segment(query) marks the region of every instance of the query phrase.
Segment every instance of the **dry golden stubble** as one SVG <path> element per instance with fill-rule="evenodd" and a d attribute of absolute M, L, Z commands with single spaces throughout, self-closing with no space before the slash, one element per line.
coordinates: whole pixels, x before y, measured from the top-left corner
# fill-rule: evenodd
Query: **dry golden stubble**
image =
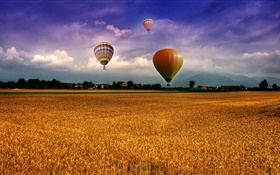
<path fill-rule="evenodd" d="M 0 168 L 2 174 L 48 174 L 52 173 L 65 174 L 213 174 L 279 174 L 280 156 L 279 144 L 280 118 L 274 114 L 279 108 L 270 105 L 279 104 L 279 93 L 244 92 L 239 93 L 151 94 L 85 94 L 75 95 L 71 94 L 49 95 L 10 95 L 6 98 L 0 98 L 0 130 Z"/>

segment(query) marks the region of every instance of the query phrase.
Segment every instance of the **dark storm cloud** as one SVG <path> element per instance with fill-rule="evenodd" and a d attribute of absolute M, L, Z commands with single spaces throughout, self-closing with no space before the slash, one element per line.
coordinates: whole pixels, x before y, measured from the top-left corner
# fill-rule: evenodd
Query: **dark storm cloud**
<path fill-rule="evenodd" d="M 89 27 L 95 26 L 95 21 L 101 18 L 110 20 L 112 16 L 119 14 L 122 10 L 121 6 L 117 6 L 113 4 L 109 6 L 104 2 L 100 1 L 99 3 L 80 1 L 72 1 L 68 2 L 62 1 L 44 1 L 37 3 L 24 1 L 24 2 L 16 1 L 18 2 L 0 2 L 0 20 L 1 24 L 0 29 L 0 46 L 7 48 L 14 46 L 24 49 L 23 42 L 27 43 L 31 45 L 36 45 L 36 43 L 43 43 L 50 38 L 52 38 L 54 33 L 64 27 L 74 24 L 85 24 Z"/>
<path fill-rule="evenodd" d="M 237 52 L 245 52 L 244 47 L 248 47 L 248 49 L 254 49 L 256 42 L 266 42 L 267 48 L 278 49 L 275 42 L 271 42 L 271 40 L 275 40 L 275 37 L 279 37 L 280 32 L 279 27 L 279 19 L 274 17 L 277 12 L 276 7 L 280 8 L 279 3 L 275 2 L 257 1 L 247 2 L 243 1 L 240 4 L 233 6 L 233 3 L 229 4 L 224 2 L 215 3 L 215 7 L 216 8 L 212 9 L 213 5 L 209 4 L 209 9 L 207 14 L 211 15 L 200 23 L 196 24 L 203 29 L 203 36 L 196 42 L 204 43 L 208 45 L 224 46 L 229 47 L 235 47 Z"/>

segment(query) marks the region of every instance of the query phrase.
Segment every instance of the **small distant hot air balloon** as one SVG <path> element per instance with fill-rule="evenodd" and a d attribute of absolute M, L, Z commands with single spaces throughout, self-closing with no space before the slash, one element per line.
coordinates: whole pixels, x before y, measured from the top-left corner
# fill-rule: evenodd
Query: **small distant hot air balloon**
<path fill-rule="evenodd" d="M 170 48 L 165 48 L 167 49 L 162 49 L 156 52 L 153 57 L 153 63 L 155 67 L 157 70 L 166 81 L 168 83 L 172 82 L 171 81 L 180 69 L 183 63 L 183 57 L 181 53 L 177 50 Z M 169 86 L 169 84 L 166 85 Z"/>
<path fill-rule="evenodd" d="M 148 18 L 149 19 L 145 19 L 143 22 L 143 25 L 144 27 L 148 32 L 153 28 L 154 22 L 152 19 Z"/>
<path fill-rule="evenodd" d="M 99 44 L 95 45 L 95 47 L 93 49 L 94 54 L 98 61 L 103 65 L 103 68 L 105 71 L 106 67 L 105 67 L 111 59 L 113 55 L 114 51 L 114 50 L 111 44 L 110 44 L 106 42 L 100 42 Z"/>

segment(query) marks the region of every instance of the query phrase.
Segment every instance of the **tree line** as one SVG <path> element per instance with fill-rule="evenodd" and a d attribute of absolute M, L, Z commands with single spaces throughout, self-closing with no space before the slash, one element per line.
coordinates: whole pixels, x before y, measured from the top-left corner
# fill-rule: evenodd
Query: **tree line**
<path fill-rule="evenodd" d="M 280 87 L 275 83 L 270 87 L 268 87 L 268 84 L 267 80 L 263 79 L 265 80 L 263 80 L 259 83 L 259 87 L 247 88 L 246 86 L 240 85 L 240 87 L 239 85 L 240 89 L 253 90 L 280 90 Z M 189 88 L 192 89 L 193 89 L 195 85 L 195 81 L 191 80 L 190 82 L 189 80 Z M 198 88 L 196 89 L 199 89 L 203 87 L 200 85 L 196 87 Z"/>
<path fill-rule="evenodd" d="M 138 84 L 131 81 L 123 82 L 125 81 L 117 81 L 119 82 L 114 81 L 111 85 L 109 84 L 95 84 L 90 81 L 85 81 L 82 83 L 64 83 L 56 79 L 50 80 L 30 79 L 26 80 L 23 78 L 21 78 L 17 80 L 19 81 L 8 81 L 6 82 L 0 81 L 0 88 L 15 88 L 36 89 L 140 89 L 157 90 L 162 89 L 161 85 L 157 83 L 158 84 Z M 272 87 L 268 87 L 268 83 L 267 80 L 263 80 L 259 83 L 259 87 L 249 88 L 246 90 L 280 90 L 280 88 L 277 84 L 273 84 Z M 195 81 L 191 80 L 192 81 L 189 81 L 188 87 L 184 88 L 195 90 L 194 89 L 201 89 L 201 86 L 198 86 L 195 88 Z M 176 88 L 182 89 L 184 87 L 173 87 Z"/>
<path fill-rule="evenodd" d="M 114 81 L 111 85 L 109 84 L 95 84 L 90 81 L 85 81 L 82 83 L 64 83 L 56 79 L 50 80 L 30 79 L 26 80 L 23 78 L 21 78 L 17 80 L 19 81 L 8 81 L 6 82 L 0 81 L 0 88 L 10 88 L 10 89 L 14 88 L 35 89 L 151 89 L 160 89 L 162 88 L 160 84 L 136 84 L 132 81 L 128 81 L 126 82 L 122 81 L 118 81 L 118 82 Z"/>
<path fill-rule="evenodd" d="M 58 80 L 54 79 L 50 81 L 50 80 L 31 79 L 27 80 L 21 78 L 17 80 L 19 81 L 10 81 L 4 82 L 0 81 L 0 88 L 19 88 L 36 89 L 67 89 L 72 87 L 71 83 L 63 83 Z"/>

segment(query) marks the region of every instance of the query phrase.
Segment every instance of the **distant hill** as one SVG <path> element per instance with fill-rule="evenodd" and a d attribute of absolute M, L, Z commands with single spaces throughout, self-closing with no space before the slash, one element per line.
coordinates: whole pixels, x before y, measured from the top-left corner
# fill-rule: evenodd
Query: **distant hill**
<path fill-rule="evenodd" d="M 218 73 L 200 72 L 202 73 L 197 73 L 190 76 L 186 73 L 182 73 L 176 77 L 175 81 L 172 84 L 172 86 L 175 86 L 188 87 L 189 83 L 191 80 L 195 81 L 195 86 L 204 85 L 212 86 L 231 85 L 242 85 L 250 87 L 259 87 L 259 83 L 263 80 L 266 79 L 269 85 L 270 86 L 271 86 L 276 83 L 279 87 L 280 85 L 280 78 L 268 77 L 249 77 L 242 75 L 236 75 L 225 73 Z"/>

